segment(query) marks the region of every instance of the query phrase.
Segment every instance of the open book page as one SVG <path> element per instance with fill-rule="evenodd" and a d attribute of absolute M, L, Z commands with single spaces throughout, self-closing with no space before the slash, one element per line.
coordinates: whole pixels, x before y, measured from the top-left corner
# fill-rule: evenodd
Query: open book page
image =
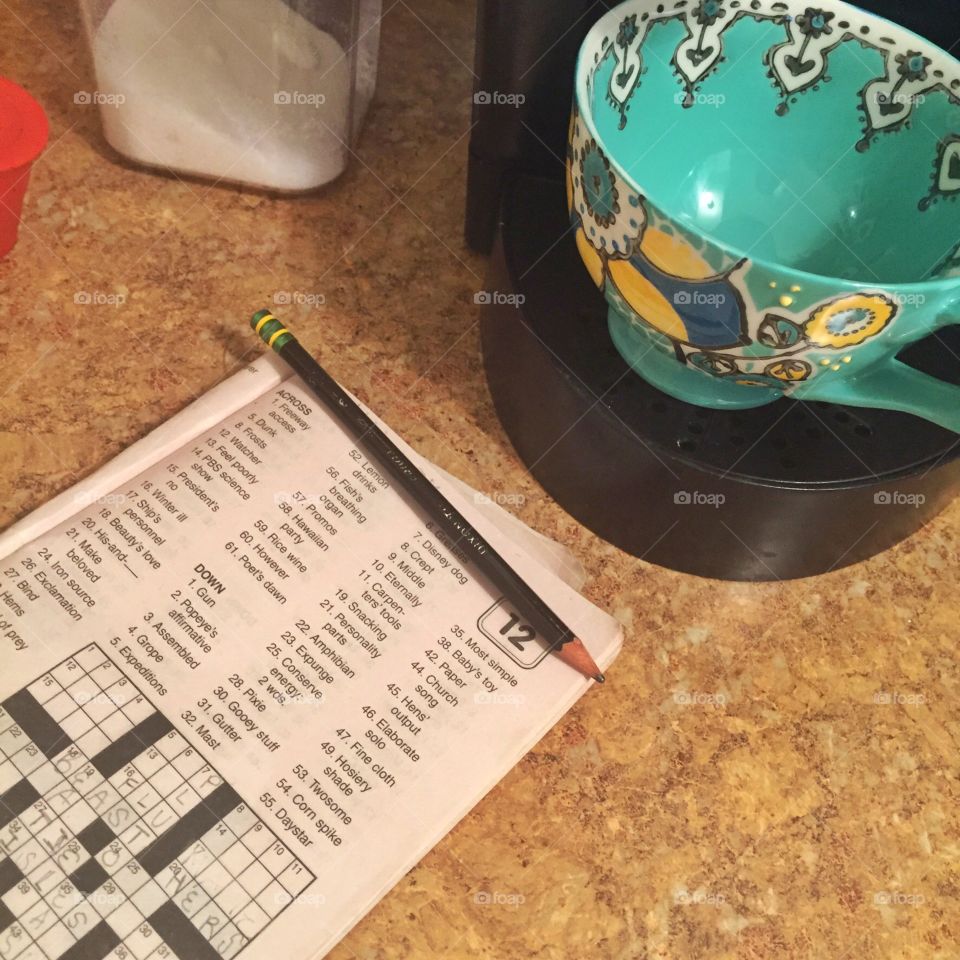
<path fill-rule="evenodd" d="M 61 496 L 43 518 L 32 515 L 6 538 L 16 548 L 0 562 L 0 899 L 13 918 L 0 932 L 0 955 L 152 958 L 311 957 L 325 952 L 529 750 L 591 684 L 552 657 L 539 658 L 516 631 L 517 615 L 476 576 L 469 564 L 295 380 L 259 367 L 250 374 L 250 394 L 222 420 L 213 419 L 223 396 L 199 411 L 203 430 L 184 441 L 183 420 L 121 463 L 123 482 L 104 493 L 92 477 L 71 511 Z M 426 474 L 585 641 L 602 669 L 615 657 L 621 639 L 617 625 L 530 555 L 545 547 L 534 537 L 517 544 L 519 525 L 427 463 Z M 542 555 L 557 567 L 562 556 L 547 548 Z"/>

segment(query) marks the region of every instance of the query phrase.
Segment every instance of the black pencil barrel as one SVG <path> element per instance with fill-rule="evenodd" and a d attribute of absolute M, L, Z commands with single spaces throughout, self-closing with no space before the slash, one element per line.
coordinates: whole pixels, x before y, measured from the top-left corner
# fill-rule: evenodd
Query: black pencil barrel
<path fill-rule="evenodd" d="M 466 553 L 487 580 L 520 607 L 534 629 L 553 650 L 574 639 L 575 635 L 509 564 L 367 415 L 290 333 L 283 332 L 284 343 L 274 348 L 359 443 L 387 468 L 391 476 Z"/>

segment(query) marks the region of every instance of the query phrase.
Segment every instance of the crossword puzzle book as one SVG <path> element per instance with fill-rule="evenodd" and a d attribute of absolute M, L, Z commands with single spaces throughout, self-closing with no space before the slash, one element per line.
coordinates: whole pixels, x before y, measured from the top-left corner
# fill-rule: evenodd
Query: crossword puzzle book
<path fill-rule="evenodd" d="M 521 614 L 485 584 L 462 553 L 410 502 L 274 357 L 264 357 L 207 394 L 82 482 L 0 535 L 0 960 L 213 960 L 322 957 L 519 760 L 591 685 L 532 641 Z M 622 640 L 617 623 L 582 598 L 570 556 L 391 436 L 587 644 L 602 669 L 614 659 Z"/>

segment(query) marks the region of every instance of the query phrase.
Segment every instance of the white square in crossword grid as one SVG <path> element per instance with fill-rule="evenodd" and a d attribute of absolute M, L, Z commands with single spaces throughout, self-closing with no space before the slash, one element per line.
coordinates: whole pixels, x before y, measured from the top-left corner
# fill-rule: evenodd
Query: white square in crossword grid
<path fill-rule="evenodd" d="M 144 919 L 137 909 L 130 901 L 126 901 L 108 915 L 107 922 L 121 939 L 126 939 Z"/>
<path fill-rule="evenodd" d="M 218 931 L 223 929 L 229 919 L 224 911 L 213 901 L 209 901 L 190 918 L 192 923 L 204 936 L 211 938 Z"/>
<path fill-rule="evenodd" d="M 72 658 L 64 661 L 49 672 L 52 676 L 62 687 L 67 688 L 74 682 L 79 674 L 79 666 Z"/>
<path fill-rule="evenodd" d="M 144 778 L 152 778 L 167 762 L 159 750 L 152 746 L 145 749 L 137 755 L 132 764 Z"/>
<path fill-rule="evenodd" d="M 44 705 L 44 709 L 55 721 L 60 722 L 68 715 L 78 709 L 77 704 L 67 691 L 63 690 Z"/>
<path fill-rule="evenodd" d="M 16 960 L 48 960 L 44 956 L 41 948 L 35 943 L 31 943 L 22 953 L 17 954 Z"/>
<path fill-rule="evenodd" d="M 152 780 L 146 780 L 126 795 L 126 801 L 136 813 L 142 814 L 148 811 L 161 801 L 162 795 L 158 791 L 157 787 Z"/>
<path fill-rule="evenodd" d="M 77 746 L 89 757 L 94 756 L 107 747 L 111 742 L 107 736 L 99 728 L 94 727 L 80 738 L 77 742 Z"/>
<path fill-rule="evenodd" d="M 194 881 L 178 892 L 173 899 L 185 916 L 192 917 L 202 908 L 211 902 L 212 897 L 209 892 L 203 889 L 198 882 Z"/>
<path fill-rule="evenodd" d="M 75 942 L 65 924 L 58 919 L 48 930 L 37 939 L 37 944 L 48 956 L 55 957 L 62 953 Z"/>
<path fill-rule="evenodd" d="M 202 837 L 203 842 L 207 848 L 214 856 L 219 858 L 237 839 L 230 829 L 221 823 L 215 826 Z"/>
<path fill-rule="evenodd" d="M 135 687 L 125 678 L 121 678 L 104 689 L 105 698 L 117 708 L 121 708 L 138 695 Z"/>
<path fill-rule="evenodd" d="M 131 763 L 116 772 L 110 778 L 109 782 L 117 791 L 122 797 L 126 797 L 147 781 Z"/>
<path fill-rule="evenodd" d="M 36 681 L 27 688 L 40 704 L 45 704 L 53 697 L 62 691 L 61 685 L 50 675 L 46 675 Z"/>
<path fill-rule="evenodd" d="M 10 760 L 0 757 L 0 793 L 4 792 L 21 780 L 21 774 Z"/>
<path fill-rule="evenodd" d="M 290 897 L 280 883 L 274 880 L 260 894 L 257 898 L 257 902 L 271 918 L 278 915 L 290 901 Z"/>
<path fill-rule="evenodd" d="M 97 667 L 109 661 L 105 654 L 95 645 L 91 644 L 75 654 L 70 658 L 87 672 L 95 671 Z"/>
<path fill-rule="evenodd" d="M 172 766 L 187 780 L 188 780 L 200 771 L 205 765 L 201 756 L 190 748 L 187 748 L 174 756 L 170 761 Z"/>
<path fill-rule="evenodd" d="M 273 834 L 258 821 L 240 838 L 244 845 L 257 857 L 261 856 L 271 846 L 274 841 Z"/>
<path fill-rule="evenodd" d="M 105 690 L 112 687 L 119 682 L 125 682 L 125 679 L 119 669 L 109 661 L 105 661 L 101 666 L 92 671 L 92 675 L 100 687 Z"/>
<path fill-rule="evenodd" d="M 225 822 L 236 835 L 241 836 L 249 830 L 258 820 L 256 816 L 245 804 L 241 804 L 223 818 Z"/>
<path fill-rule="evenodd" d="M 27 910 L 40 901 L 40 895 L 33 886 L 24 880 L 12 888 L 0 898 L 14 916 L 23 917 Z"/>
<path fill-rule="evenodd" d="M 45 759 L 33 771 L 28 774 L 27 778 L 37 791 L 42 795 L 63 782 L 63 777 L 54 765 Z"/>
<path fill-rule="evenodd" d="M 126 938 L 125 943 L 133 956 L 137 960 L 145 960 L 161 942 L 157 934 L 149 924 L 145 923 L 140 925 Z"/>
<path fill-rule="evenodd" d="M 234 918 L 234 922 L 240 932 L 247 938 L 252 938 L 269 923 L 270 917 L 256 902 L 251 902 Z"/>
<path fill-rule="evenodd" d="M 192 876 L 197 877 L 214 861 L 214 857 L 201 841 L 197 841 L 181 858 L 182 864 L 187 871 Z"/>
<path fill-rule="evenodd" d="M 204 890 L 214 896 L 227 887 L 232 880 L 232 875 L 217 861 L 215 861 L 199 874 L 199 880 Z"/>
<path fill-rule="evenodd" d="M 51 927 L 57 920 L 56 915 L 44 900 L 40 900 L 23 913 L 20 918 L 24 928 L 35 938 Z"/>
<path fill-rule="evenodd" d="M 75 834 L 78 833 L 96 819 L 96 815 L 92 808 L 85 800 L 81 799 L 75 802 L 70 808 L 65 811 L 61 818 L 66 826 Z"/>
<path fill-rule="evenodd" d="M 77 678 L 66 690 L 77 705 L 82 707 L 94 701 L 101 692 L 99 685 L 87 674 L 80 674 Z"/>
<path fill-rule="evenodd" d="M 166 763 L 150 777 L 150 783 L 160 796 L 166 798 L 179 787 L 185 783 L 185 779 L 170 763 Z"/>
<path fill-rule="evenodd" d="M 66 734 L 73 740 L 77 739 L 89 730 L 93 728 L 94 722 L 84 710 L 77 709 L 62 720 L 60 725 Z"/>
<path fill-rule="evenodd" d="M 153 711 L 152 705 L 143 696 L 138 694 L 124 705 L 122 709 L 125 715 L 136 725 L 148 717 Z"/>
<path fill-rule="evenodd" d="M 193 807 L 202 800 L 199 795 L 189 784 L 185 783 L 167 797 L 167 801 L 171 807 L 178 816 L 182 816 L 185 812 Z"/>
<path fill-rule="evenodd" d="M 101 730 L 112 741 L 116 740 L 133 728 L 133 722 L 120 710 L 115 710 L 98 723 Z"/>
<path fill-rule="evenodd" d="M 74 938 L 79 940 L 88 932 L 100 922 L 100 917 L 89 902 L 84 901 L 75 905 L 73 909 L 64 916 L 63 921 Z"/>
<path fill-rule="evenodd" d="M 25 778 L 31 773 L 39 768 L 45 760 L 41 752 L 31 745 L 27 745 L 13 755 L 11 759 L 14 765 Z"/>
<path fill-rule="evenodd" d="M 238 881 L 245 890 L 254 898 L 265 888 L 272 878 L 266 868 L 258 861 L 254 861 L 239 875 Z"/>
<path fill-rule="evenodd" d="M 214 899 L 218 906 L 230 917 L 240 912 L 251 900 L 250 894 L 234 879 Z"/>
<path fill-rule="evenodd" d="M 188 743 L 182 735 L 175 730 L 172 730 L 154 745 L 169 762 L 186 750 L 191 750 Z"/>
<path fill-rule="evenodd" d="M 237 841 L 221 855 L 220 862 L 230 871 L 233 876 L 238 876 L 253 862 L 254 856 L 241 842 Z"/>
<path fill-rule="evenodd" d="M 91 701 L 83 705 L 81 709 L 84 714 L 95 724 L 99 724 L 106 718 L 115 713 L 120 709 L 114 705 L 106 694 L 101 694 Z"/>
<path fill-rule="evenodd" d="M 168 898 L 165 892 L 155 881 L 151 879 L 130 896 L 130 900 L 143 916 L 149 916 L 162 905 Z"/>
<path fill-rule="evenodd" d="M 246 940 L 232 921 L 226 924 L 212 939 L 213 944 L 221 955 L 225 958 L 231 958 L 245 945 Z"/>

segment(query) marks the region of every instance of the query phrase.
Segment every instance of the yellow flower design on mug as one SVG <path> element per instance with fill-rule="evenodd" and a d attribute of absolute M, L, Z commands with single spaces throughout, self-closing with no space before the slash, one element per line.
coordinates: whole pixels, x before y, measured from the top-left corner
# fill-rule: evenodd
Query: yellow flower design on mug
<path fill-rule="evenodd" d="M 805 325 L 806 336 L 811 342 L 820 346 L 841 349 L 858 345 L 882 332 L 894 318 L 897 308 L 894 302 L 884 295 L 853 294 L 843 297 L 821 307 L 813 313 Z"/>

